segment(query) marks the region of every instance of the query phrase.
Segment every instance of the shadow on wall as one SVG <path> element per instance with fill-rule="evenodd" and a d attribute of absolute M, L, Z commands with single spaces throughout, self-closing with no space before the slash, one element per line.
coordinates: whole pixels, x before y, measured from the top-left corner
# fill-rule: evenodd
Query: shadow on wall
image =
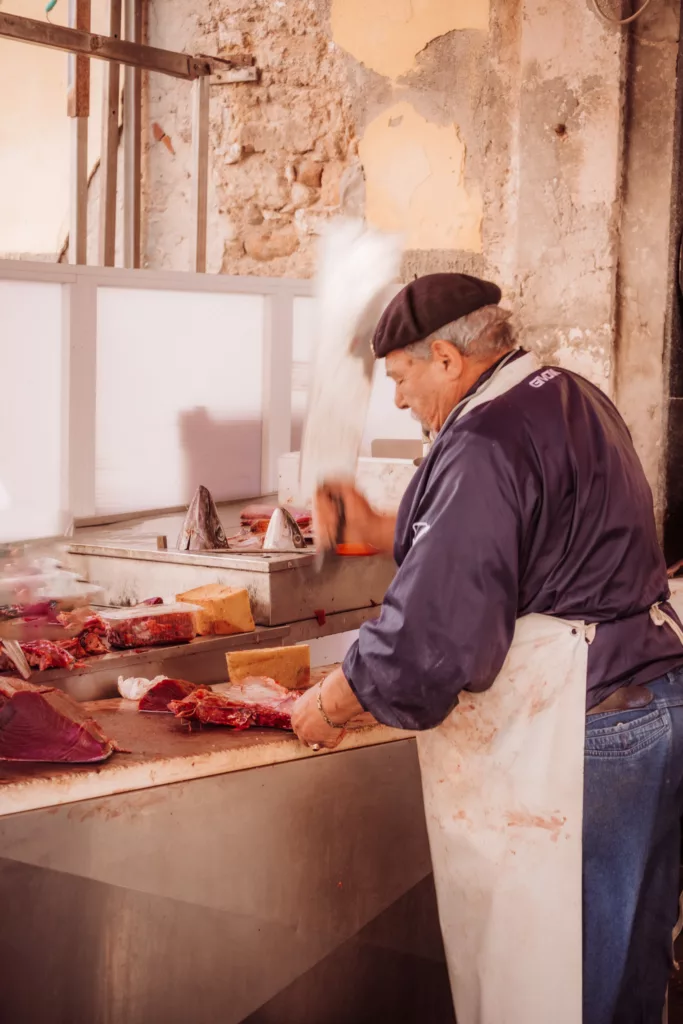
<path fill-rule="evenodd" d="M 216 501 L 257 497 L 262 487 L 260 478 L 262 429 L 261 420 L 217 420 L 203 406 L 179 414 L 179 434 L 184 463 L 183 496 L 188 502 L 200 484 L 207 487 Z"/>

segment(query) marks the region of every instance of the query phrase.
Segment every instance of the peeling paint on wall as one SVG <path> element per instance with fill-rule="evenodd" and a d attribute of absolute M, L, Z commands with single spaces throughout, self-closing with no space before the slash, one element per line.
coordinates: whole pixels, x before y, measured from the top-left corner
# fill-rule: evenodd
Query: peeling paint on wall
<path fill-rule="evenodd" d="M 428 123 L 408 102 L 401 102 L 384 111 L 370 123 L 358 147 L 366 180 L 366 217 L 379 229 L 403 232 L 409 249 L 457 249 L 481 252 L 482 197 L 476 185 L 466 189 L 464 178 L 466 149 L 455 125 L 444 126 Z"/>
<path fill-rule="evenodd" d="M 466 29 L 488 29 L 489 0 L 332 0 L 331 16 L 332 34 L 334 41 L 367 67 L 394 80 L 413 68 L 416 56 L 429 42 L 451 31 Z"/>

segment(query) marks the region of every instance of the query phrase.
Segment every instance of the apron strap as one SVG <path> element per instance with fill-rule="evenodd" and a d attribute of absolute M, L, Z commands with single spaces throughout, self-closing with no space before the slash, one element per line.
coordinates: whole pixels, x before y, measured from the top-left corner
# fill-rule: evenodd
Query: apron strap
<path fill-rule="evenodd" d="M 649 612 L 651 620 L 655 625 L 660 626 L 667 624 L 673 631 L 683 646 L 683 631 L 674 618 L 663 609 L 659 603 L 652 605 Z"/>

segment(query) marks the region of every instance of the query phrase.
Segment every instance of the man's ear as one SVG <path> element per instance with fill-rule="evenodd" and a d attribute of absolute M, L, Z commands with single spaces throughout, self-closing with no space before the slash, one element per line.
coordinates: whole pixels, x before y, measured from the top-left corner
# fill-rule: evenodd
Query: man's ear
<path fill-rule="evenodd" d="M 455 346 L 449 342 L 441 339 L 436 339 L 432 344 L 432 356 L 435 361 L 441 365 L 445 373 L 450 377 L 457 379 L 462 375 L 464 364 L 463 356 Z"/>

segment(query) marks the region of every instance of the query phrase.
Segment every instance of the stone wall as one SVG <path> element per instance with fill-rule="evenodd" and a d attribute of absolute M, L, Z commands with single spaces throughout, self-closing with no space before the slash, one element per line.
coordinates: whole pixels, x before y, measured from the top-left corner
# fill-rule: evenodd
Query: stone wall
<path fill-rule="evenodd" d="M 489 10 L 487 0 L 430 0 L 416 15 L 407 0 L 212 0 L 203 10 L 192 0 L 165 0 L 151 3 L 148 38 L 151 44 L 228 56 L 235 52 L 253 52 L 263 76 L 259 85 L 219 86 L 212 89 L 211 128 L 212 170 L 209 270 L 231 273 L 308 276 L 314 269 L 316 237 L 324 220 L 341 211 L 367 215 L 378 226 L 404 232 L 407 247 L 406 274 L 436 267 L 482 267 L 482 167 L 484 148 L 477 116 L 486 79 Z M 186 84 L 150 78 L 148 105 L 150 122 L 157 122 L 172 140 L 175 155 L 148 137 L 146 152 L 146 263 L 181 270 L 189 265 L 190 93 Z"/>

